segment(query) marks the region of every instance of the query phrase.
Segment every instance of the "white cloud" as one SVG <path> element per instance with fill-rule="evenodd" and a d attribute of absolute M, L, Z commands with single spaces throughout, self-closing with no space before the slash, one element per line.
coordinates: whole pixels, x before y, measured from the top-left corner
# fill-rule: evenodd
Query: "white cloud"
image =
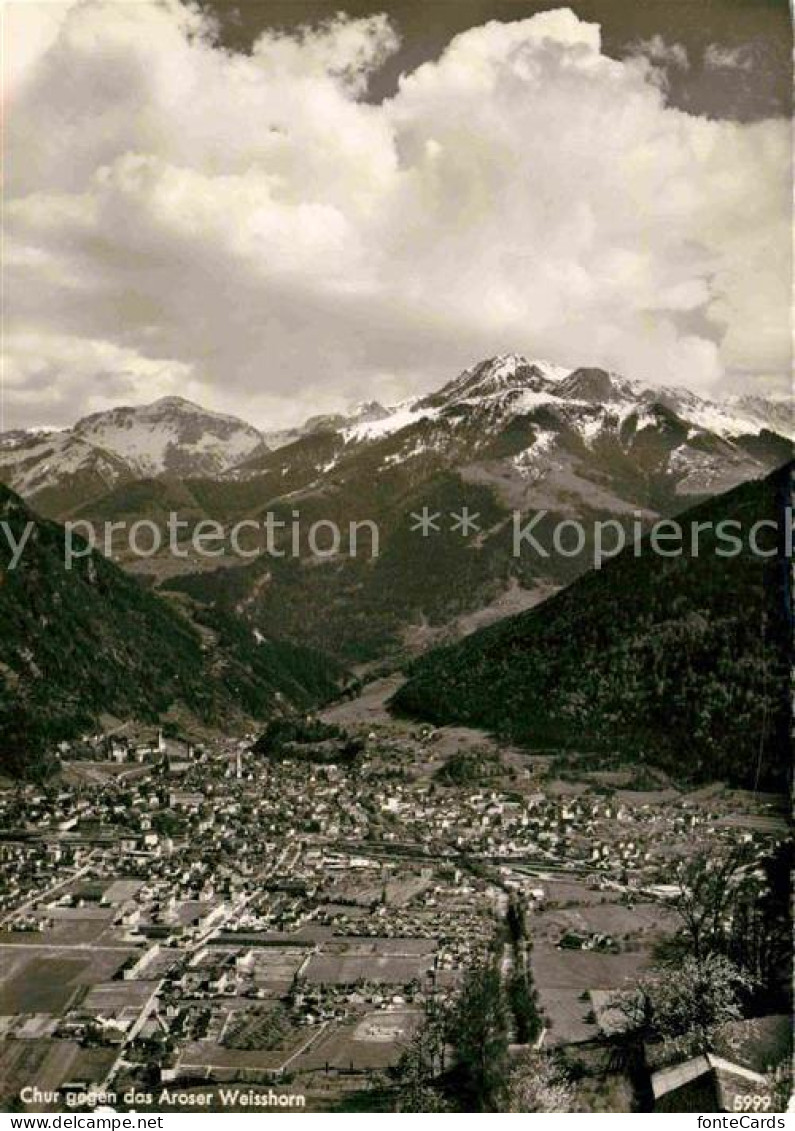
<path fill-rule="evenodd" d="M 681 70 L 689 69 L 689 58 L 686 48 L 681 44 L 668 42 L 658 33 L 648 39 L 640 39 L 633 45 L 632 52 L 637 55 L 645 57 L 654 64 L 663 68 L 672 67 Z"/>
<path fill-rule="evenodd" d="M 4 372 L 4 392 L 7 410 L 12 413 L 18 410 L 22 419 L 31 407 L 39 405 L 44 409 L 43 424 L 63 414 L 71 421 L 75 404 L 80 404 L 82 413 L 104 410 L 119 404 L 140 402 L 142 387 L 151 399 L 170 394 L 184 394 L 191 380 L 190 367 L 178 362 L 142 356 L 135 351 L 107 341 L 47 333 L 37 328 L 28 331 L 18 330 L 6 336 L 6 347 L 10 357 Z"/>
<path fill-rule="evenodd" d="M 719 69 L 751 70 L 753 66 L 753 51 L 746 45 L 735 48 L 724 47 L 717 44 L 709 44 L 705 51 L 703 59 L 706 68 Z"/>
<path fill-rule="evenodd" d="M 25 77 L 56 40 L 62 23 L 75 0 L 54 0 L 50 2 L 27 0 L 2 0 L 0 12 L 6 49 L 2 53 L 2 86 L 4 99 L 8 91 L 18 88 Z"/>
<path fill-rule="evenodd" d="M 397 96 L 376 107 L 361 100 L 367 77 L 397 47 L 396 33 L 385 18 L 337 19 L 294 37 L 265 33 L 246 57 L 218 49 L 203 17 L 171 0 L 161 4 L 83 0 L 65 11 L 16 76 L 8 126 L 10 183 L 7 219 L 9 425 L 31 418 L 56 424 L 105 403 L 179 392 L 271 425 L 370 395 L 389 399 L 432 387 L 482 355 L 516 349 L 571 363 L 604 364 L 643 378 L 707 387 L 726 371 L 782 373 L 788 368 L 788 135 L 784 123 L 710 122 L 669 108 L 647 56 L 614 61 L 601 53 L 599 28 L 562 9 L 510 24 L 493 22 L 457 36 L 440 58 L 403 77 Z"/>

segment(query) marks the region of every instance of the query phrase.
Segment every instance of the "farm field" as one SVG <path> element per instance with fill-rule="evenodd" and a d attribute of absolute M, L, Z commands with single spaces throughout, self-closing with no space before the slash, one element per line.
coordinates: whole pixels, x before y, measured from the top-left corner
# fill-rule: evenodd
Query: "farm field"
<path fill-rule="evenodd" d="M 131 1012 L 137 1014 L 149 999 L 157 986 L 157 982 L 136 980 L 134 981 L 116 981 L 94 984 L 88 992 L 82 1005 L 88 1012 L 108 1018 L 126 1016 Z"/>
<path fill-rule="evenodd" d="M 78 957 L 64 957 L 51 952 L 41 953 L 25 947 L 20 953 L 10 953 L 6 948 L 2 953 L 2 980 L 0 984 L 0 1014 L 31 1013 L 60 1013 L 65 1009 L 80 984 L 80 976 L 90 965 L 89 955 Z"/>
<path fill-rule="evenodd" d="M 238 1072 L 243 1076 L 250 1072 L 255 1079 L 257 1073 L 277 1070 L 313 1036 L 313 1030 L 303 1028 L 290 1031 L 283 1044 L 276 1049 L 235 1049 L 226 1047 L 214 1040 L 191 1041 L 184 1046 L 179 1062 L 181 1071 L 188 1073 L 194 1070 L 206 1071 L 213 1070 L 213 1074 L 228 1079 L 235 1079 Z"/>
<path fill-rule="evenodd" d="M 395 985 L 401 985 L 416 979 L 423 979 L 428 972 L 429 960 L 424 956 L 417 957 L 342 955 L 332 955 L 320 954 L 311 958 L 306 970 L 306 981 L 313 984 L 334 985 L 348 985 L 361 981 Z"/>
<path fill-rule="evenodd" d="M 39 942 L 22 945 L 0 945 L 0 1015 L 19 1013 L 40 1013 L 61 1014 L 81 988 L 112 977 L 132 951 L 121 949 L 100 949 L 77 947 L 59 947 Z M 33 935 L 25 938 L 39 940 L 41 936 Z"/>
<path fill-rule="evenodd" d="M 119 929 L 114 926 L 116 909 L 93 904 L 81 907 L 53 906 L 33 910 L 30 915 L 37 919 L 43 928 L 39 931 L 31 932 L 8 930 L 0 931 L 0 943 L 23 946 L 28 945 L 36 946 L 47 945 L 59 947 L 77 946 L 94 947 L 117 947 L 127 949 L 129 944 L 125 944 Z"/>
<path fill-rule="evenodd" d="M 72 1041 L 57 1039 L 3 1041 L 0 1059 L 0 1104 L 17 1095 L 23 1087 L 35 1085 L 41 1092 L 57 1090 L 64 1083 L 74 1080 L 97 1083 L 101 1081 L 115 1058 L 115 1051 L 109 1048 L 85 1048 Z M 45 1105 L 32 1105 L 25 1110 L 46 1110 Z"/>
<path fill-rule="evenodd" d="M 649 953 L 639 952 L 616 954 L 574 950 L 560 950 L 546 941 L 540 941 L 535 944 L 532 954 L 532 966 L 541 1006 L 548 1019 L 547 1044 L 554 1045 L 587 1040 L 597 1036 L 597 1026 L 588 1019 L 590 1004 L 586 997 L 589 989 L 615 990 L 637 978 L 638 973 L 648 965 Z"/>
<path fill-rule="evenodd" d="M 649 945 L 655 940 L 673 932 L 677 924 L 676 915 L 667 907 L 654 903 L 640 903 L 630 907 L 615 902 L 585 904 L 575 907 L 549 909 L 535 917 L 536 937 L 552 938 L 568 931 L 600 933 L 625 941 L 633 946 Z"/>
<path fill-rule="evenodd" d="M 358 1020 L 328 1026 L 317 1040 L 292 1063 L 292 1070 L 299 1074 L 306 1072 L 322 1072 L 326 1069 L 342 1072 L 352 1072 L 384 1069 L 396 1063 L 422 1019 L 421 1011 L 407 1009 L 392 1011 L 370 1011 Z"/>
<path fill-rule="evenodd" d="M 48 910 L 47 919 L 51 923 L 45 929 L 42 936 L 48 942 L 67 945 L 72 944 L 122 945 L 113 930 L 114 910 L 102 907 L 74 909 L 68 908 L 56 908 Z"/>
<path fill-rule="evenodd" d="M 306 948 L 296 947 L 286 947 L 282 948 L 263 948 L 253 951 L 251 959 L 251 968 L 255 983 L 259 987 L 275 993 L 283 993 L 288 990 L 296 973 L 309 952 Z"/>

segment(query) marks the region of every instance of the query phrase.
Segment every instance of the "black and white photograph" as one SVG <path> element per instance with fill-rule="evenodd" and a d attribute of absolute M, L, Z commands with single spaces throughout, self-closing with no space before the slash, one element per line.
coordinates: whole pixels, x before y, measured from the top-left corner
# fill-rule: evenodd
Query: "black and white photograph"
<path fill-rule="evenodd" d="M 677 1116 L 690 1128 L 784 1129 L 792 1095 L 792 740 L 795 733 L 792 16 L 783 0 L 273 0 L 2 0 L 3 171 L 0 312 L 0 1105 L 2 1130 L 167 1131 L 185 1113 L 229 1128 L 236 1115 L 484 1114 Z"/>

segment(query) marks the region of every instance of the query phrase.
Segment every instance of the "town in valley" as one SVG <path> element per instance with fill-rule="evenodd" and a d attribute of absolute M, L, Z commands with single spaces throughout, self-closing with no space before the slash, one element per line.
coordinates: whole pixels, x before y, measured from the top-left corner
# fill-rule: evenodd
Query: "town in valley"
<path fill-rule="evenodd" d="M 60 746 L 58 773 L 44 785 L 7 782 L 0 796 L 2 883 L 0 890 L 0 1084 L 4 1105 L 20 1110 L 342 1110 L 386 1110 L 423 1025 L 453 1006 L 469 971 L 488 953 L 508 990 L 522 977 L 532 989 L 532 1023 L 517 1009 L 508 1017 L 510 1055 L 542 1052 L 555 1058 L 569 1078 L 571 1110 L 636 1111 L 639 1102 L 670 1111 L 698 1076 L 684 1055 L 676 1063 L 628 1066 L 615 1056 L 622 1030 L 616 996 L 635 987 L 668 941 L 683 933 L 681 868 L 701 854 L 714 859 L 741 849 L 747 876 L 780 849 L 787 835 L 784 797 L 724 785 L 682 786 L 646 766 L 595 767 L 587 752 L 522 751 L 467 727 L 438 727 L 393 716 L 386 706 L 400 679 L 378 678 L 315 715 L 273 723 L 262 733 L 228 737 L 184 733 L 179 726 L 120 725 Z M 788 1019 L 775 1012 L 726 1026 L 734 1034 L 710 1068 L 725 1109 L 770 1109 L 772 1082 L 787 1054 Z"/>

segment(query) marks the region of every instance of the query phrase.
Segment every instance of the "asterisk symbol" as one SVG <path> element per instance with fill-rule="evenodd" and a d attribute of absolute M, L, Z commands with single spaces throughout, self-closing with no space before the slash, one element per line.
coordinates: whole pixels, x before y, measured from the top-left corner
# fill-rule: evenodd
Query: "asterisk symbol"
<path fill-rule="evenodd" d="M 472 532 L 479 532 L 480 528 L 476 521 L 479 517 L 479 511 L 471 515 L 468 507 L 464 506 L 459 514 L 452 511 L 450 517 L 454 520 L 450 531 L 460 531 L 461 535 L 466 537 Z"/>
<path fill-rule="evenodd" d="M 431 513 L 428 507 L 425 505 L 420 513 L 411 513 L 411 518 L 413 523 L 410 529 L 413 532 L 417 530 L 421 531 L 423 537 L 427 537 L 431 531 L 439 532 L 440 528 L 436 521 L 441 517 L 439 512 Z"/>

